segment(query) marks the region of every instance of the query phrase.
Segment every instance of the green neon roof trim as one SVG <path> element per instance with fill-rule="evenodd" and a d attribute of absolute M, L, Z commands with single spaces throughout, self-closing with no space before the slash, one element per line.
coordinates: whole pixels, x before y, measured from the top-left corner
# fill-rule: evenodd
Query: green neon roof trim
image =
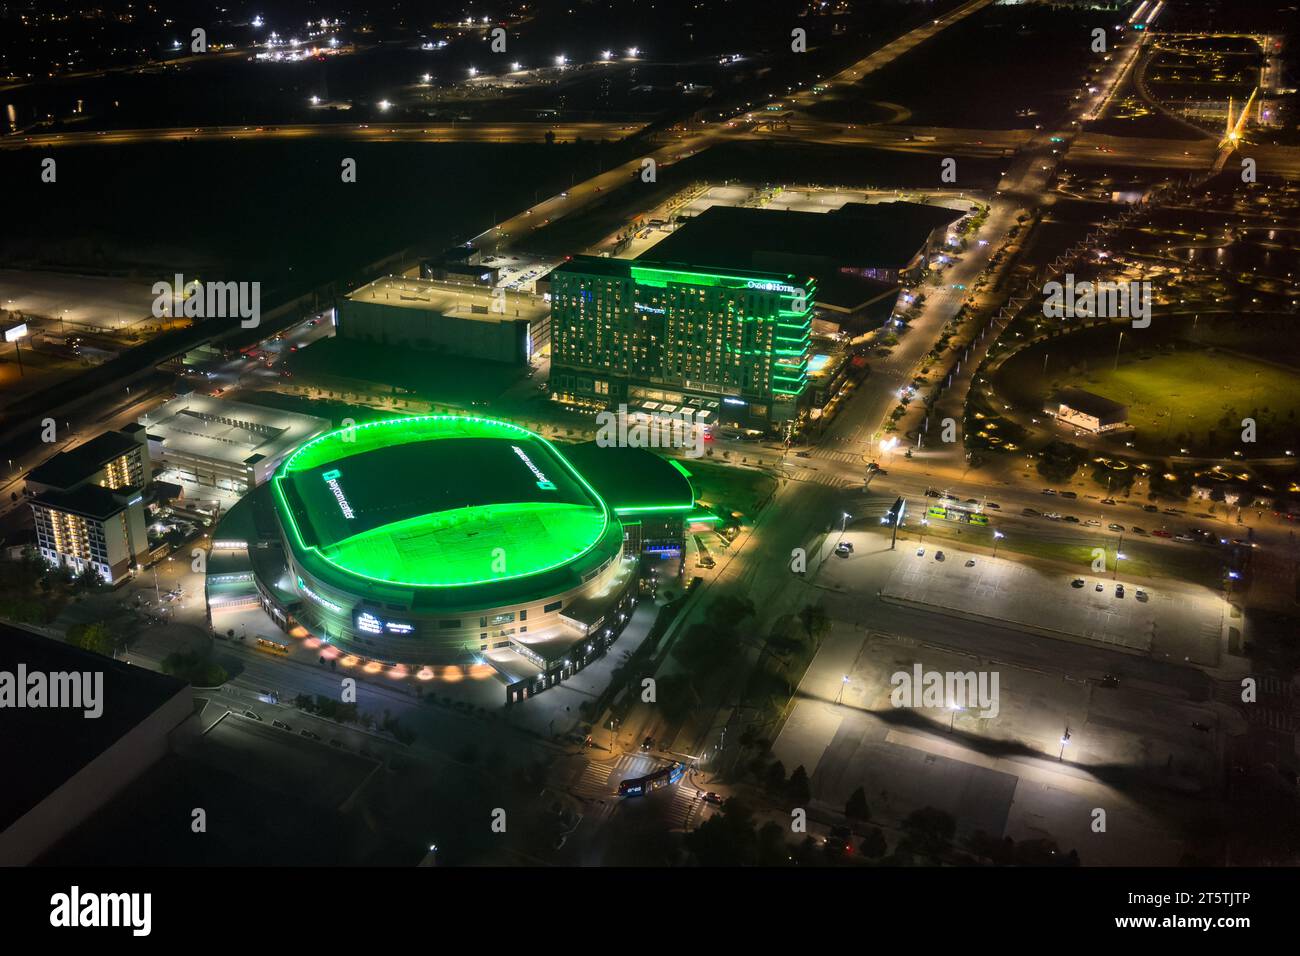
<path fill-rule="evenodd" d="M 674 504 L 672 505 L 658 505 L 629 507 L 616 509 L 618 515 L 625 515 L 673 511 L 690 511 L 695 506 L 692 504 Z"/>
<path fill-rule="evenodd" d="M 615 518 L 603 498 L 555 447 L 539 435 L 507 422 L 473 416 L 428 415 L 384 420 L 338 429 L 305 443 L 283 463 L 271 482 L 276 508 L 292 548 L 353 579 L 419 588 L 448 588 L 501 582 L 541 574 L 581 559 L 599 545 Z M 324 483 L 316 469 L 330 476 Z"/>
<path fill-rule="evenodd" d="M 692 473 L 676 459 L 668 459 L 669 463 L 685 477 L 688 479 L 692 477 Z"/>

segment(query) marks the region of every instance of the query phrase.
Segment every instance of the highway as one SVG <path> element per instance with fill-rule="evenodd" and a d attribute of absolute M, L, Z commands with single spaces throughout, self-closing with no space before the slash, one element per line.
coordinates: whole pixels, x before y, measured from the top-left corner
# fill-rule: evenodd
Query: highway
<path fill-rule="evenodd" d="M 231 141 L 237 142 L 323 139 L 352 142 L 467 143 L 543 143 L 548 132 L 553 133 L 556 142 L 620 140 L 640 130 L 640 125 L 614 122 L 574 122 L 556 123 L 538 122 L 442 123 L 417 123 L 308 124 L 251 126 L 211 126 L 40 134 L 0 137 L 0 148 L 13 149 L 95 145 L 149 144 L 187 141 L 198 142 Z"/>

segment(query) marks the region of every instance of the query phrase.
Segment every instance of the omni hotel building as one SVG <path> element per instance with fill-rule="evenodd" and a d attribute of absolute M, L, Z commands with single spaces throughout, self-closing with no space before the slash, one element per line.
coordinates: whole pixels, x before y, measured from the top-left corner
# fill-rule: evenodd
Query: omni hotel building
<path fill-rule="evenodd" d="M 684 265 L 578 256 L 551 272 L 552 396 L 555 400 L 602 409 L 626 404 L 630 409 L 670 412 L 692 410 L 701 423 L 725 422 L 769 431 L 797 421 L 806 387 L 815 280 L 794 274 L 737 270 L 710 271 Z"/>

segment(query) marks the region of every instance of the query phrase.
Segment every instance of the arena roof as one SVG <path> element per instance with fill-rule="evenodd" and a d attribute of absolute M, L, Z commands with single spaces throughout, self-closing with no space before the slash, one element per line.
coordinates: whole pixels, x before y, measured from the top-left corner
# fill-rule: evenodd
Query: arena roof
<path fill-rule="evenodd" d="M 287 458 L 273 482 L 278 507 L 293 545 L 348 575 L 383 583 L 422 588 L 446 588 L 502 582 L 553 570 L 581 558 L 603 539 L 613 518 L 601 496 L 550 443 L 524 428 L 491 419 L 457 416 L 423 416 L 375 422 L 335 431 L 308 442 Z"/>
<path fill-rule="evenodd" d="M 564 447 L 569 459 L 594 485 L 608 504 L 621 516 L 663 512 L 688 512 L 694 507 L 694 491 L 689 480 L 687 468 L 648 449 L 631 447 L 602 447 L 593 441 Z"/>

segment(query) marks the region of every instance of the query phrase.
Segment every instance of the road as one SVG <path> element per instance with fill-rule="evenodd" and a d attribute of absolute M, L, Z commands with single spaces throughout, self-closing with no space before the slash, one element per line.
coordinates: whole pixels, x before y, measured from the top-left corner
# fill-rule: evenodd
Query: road
<path fill-rule="evenodd" d="M 36 134 L 0 138 L 0 149 L 15 149 L 94 145 L 151 144 L 173 142 L 247 141 L 324 139 L 354 142 L 473 143 L 543 143 L 548 132 L 554 134 L 556 142 L 619 140 L 633 134 L 641 126 L 619 122 L 575 122 L 555 123 L 517 122 L 323 124 L 300 124 L 257 126 L 211 126 Z"/>

